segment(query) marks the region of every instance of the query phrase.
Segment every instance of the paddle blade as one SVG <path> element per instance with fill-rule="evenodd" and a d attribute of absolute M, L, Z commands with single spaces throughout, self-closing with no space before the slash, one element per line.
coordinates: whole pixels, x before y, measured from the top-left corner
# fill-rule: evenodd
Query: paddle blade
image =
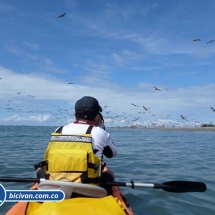
<path fill-rule="evenodd" d="M 165 182 L 161 185 L 163 185 L 162 189 L 168 192 L 182 193 L 185 192 L 205 192 L 207 189 L 206 185 L 204 183 L 200 182 L 183 181 L 172 181 L 168 182 Z"/>

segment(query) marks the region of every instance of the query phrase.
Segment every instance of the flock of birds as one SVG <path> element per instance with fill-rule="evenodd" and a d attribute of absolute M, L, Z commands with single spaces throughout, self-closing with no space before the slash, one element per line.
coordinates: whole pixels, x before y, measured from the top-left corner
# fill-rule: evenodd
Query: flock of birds
<path fill-rule="evenodd" d="M 102 114 L 105 120 L 105 124 L 111 126 L 124 127 L 141 128 L 164 127 L 168 128 L 171 127 L 175 128 L 180 127 L 200 127 L 204 122 L 188 120 L 189 117 L 180 114 L 181 121 L 179 117 L 177 120 L 172 120 L 170 116 L 162 113 L 158 116 L 155 114 L 153 114 L 153 108 L 135 104 L 130 102 L 130 105 L 136 108 L 136 113 L 132 108 L 127 111 L 127 113 L 123 112 L 120 114 L 115 113 L 115 111 L 109 109 L 108 105 L 104 105 Z M 25 103 L 29 103 L 28 107 L 19 105 L 17 105 L 17 100 L 14 101 L 11 99 L 7 101 L 5 108 L 9 114 L 8 119 L 14 119 L 14 116 L 28 120 L 31 125 L 32 116 L 33 118 L 47 116 L 50 116 L 44 121 L 49 124 L 63 125 L 75 120 L 74 115 L 74 108 L 70 108 L 64 109 L 60 107 L 60 105 L 50 102 L 46 101 L 46 103 L 37 103 L 39 102 L 33 98 L 37 97 L 30 95 L 22 95 L 24 96 Z M 145 114 L 145 119 L 141 124 L 142 118 L 138 114 Z M 159 119 L 151 120 L 151 116 L 152 117 L 158 117 Z M 215 112 L 215 108 L 210 107 L 213 112 Z M 20 91 L 17 95 L 21 95 Z M 26 99 L 27 96 L 30 100 Z M 26 121 L 27 125 L 29 123 Z M 147 118 L 150 118 L 148 121 Z"/>
<path fill-rule="evenodd" d="M 142 128 L 159 127 L 174 127 L 172 128 L 181 127 L 200 127 L 205 122 L 196 121 L 193 119 L 188 120 L 189 117 L 181 114 L 177 120 L 171 120 L 169 115 L 166 115 L 162 113 L 156 116 L 156 114 L 152 113 L 153 108 L 135 104 L 130 102 L 130 105 L 137 109 L 129 109 L 127 113 L 123 112 L 119 115 L 112 110 L 107 110 L 110 108 L 106 104 L 103 108 L 103 116 L 107 125 L 122 127 Z M 62 109 L 59 105 L 52 102 L 46 101 L 43 103 L 38 103 L 37 97 L 33 95 L 28 94 L 24 94 L 21 92 L 17 92 L 15 95 L 19 97 L 18 100 L 9 99 L 4 107 L 10 115 L 9 115 L 8 119 L 14 119 L 14 116 L 19 117 L 25 119 L 30 119 L 33 117 L 35 118 L 39 116 L 47 116 L 46 123 L 62 125 L 75 120 L 74 115 L 74 108 Z M 144 122 L 141 122 L 142 118 L 139 114 L 145 114 Z M 160 91 L 163 90 L 156 87 L 153 87 L 155 91 Z M 210 107 L 213 112 L 215 112 L 215 107 Z M 155 117 L 160 118 L 157 120 L 150 120 Z M 67 84 L 74 84 L 71 82 L 67 82 Z M 25 103 L 25 106 L 21 106 L 22 103 Z M 163 88 L 167 91 L 170 89 Z M 151 119 L 147 120 L 147 117 Z"/>
<path fill-rule="evenodd" d="M 13 114 L 8 117 L 14 118 L 15 113 L 21 117 L 25 115 L 23 114 L 30 113 L 35 113 L 40 115 L 45 114 L 51 115 L 47 121 L 51 123 L 55 122 L 60 123 L 70 122 L 74 121 L 74 108 L 70 109 L 62 109 L 59 105 L 49 102 L 48 105 L 46 104 L 37 105 L 35 102 L 33 106 L 32 101 L 29 101 L 32 108 L 31 110 L 27 110 L 19 105 L 12 105 L 12 100 L 8 100 L 5 108 L 8 112 L 12 112 Z M 106 104 L 103 108 L 104 110 L 103 114 L 104 114 L 105 123 L 110 125 L 119 124 L 126 125 L 122 127 L 170 127 L 178 127 L 182 126 L 183 127 L 190 126 L 190 124 L 183 124 L 179 119 L 174 122 L 173 120 L 169 120 L 169 114 L 159 120 L 148 121 L 146 120 L 144 125 L 139 124 L 141 118 L 131 114 L 127 114 L 123 112 L 121 115 L 118 115 L 112 111 L 107 111 L 108 106 Z M 143 110 L 140 110 L 136 113 L 141 114 L 151 114 L 150 111 L 151 107 L 142 106 Z M 204 122 L 194 121 L 193 126 L 198 127 Z M 188 121 L 187 116 L 186 117 L 181 114 L 181 119 L 184 121 Z M 62 18 L 68 13 L 63 13 L 56 17 L 58 18 Z M 202 39 L 197 38 L 192 40 L 194 42 L 200 42 Z M 152 87 L 157 91 L 161 91 L 162 90 L 156 87 Z M 133 106 L 139 108 L 139 105 L 129 103 Z M 27 95 L 32 99 L 36 97 L 32 95 Z M 214 39 L 207 42 L 207 44 L 214 42 Z M 210 107 L 214 113 L 215 112 L 215 108 Z M 69 85 L 75 84 L 71 82 L 66 83 Z M 21 92 L 17 92 L 17 95 L 23 94 Z M 156 116 L 154 113 L 150 116 Z M 170 89 L 163 88 L 167 91 Z M 131 109 L 128 111 L 130 112 L 133 110 Z M 32 107 L 39 107 L 35 108 Z M 120 127 L 122 126 L 117 126 Z"/>

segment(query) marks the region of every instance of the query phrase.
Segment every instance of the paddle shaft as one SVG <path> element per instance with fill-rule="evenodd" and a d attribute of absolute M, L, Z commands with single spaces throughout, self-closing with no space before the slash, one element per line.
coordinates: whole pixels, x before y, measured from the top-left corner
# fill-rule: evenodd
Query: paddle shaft
<path fill-rule="evenodd" d="M 0 181 L 5 182 L 32 182 L 36 183 L 36 182 L 38 183 L 46 179 L 29 178 L 23 178 L 9 177 L 0 177 Z"/>
<path fill-rule="evenodd" d="M 29 178 L 24 178 L 8 177 L 9 178 L 5 177 L 0 177 L 0 181 L 5 182 L 38 182 L 38 183 L 43 180 L 45 180 L 45 179 Z M 114 186 L 123 186 L 132 187 L 132 183 L 122 182 L 107 182 L 107 185 Z M 154 184 L 148 184 L 138 183 L 134 183 L 135 185 L 135 187 L 146 187 L 153 188 L 154 186 Z"/>
<path fill-rule="evenodd" d="M 111 186 L 124 186 L 133 188 L 136 187 L 150 188 L 159 189 L 163 189 L 164 191 L 171 192 L 179 193 L 188 192 L 205 192 L 207 188 L 205 184 L 201 182 L 181 181 L 175 181 L 165 182 L 162 184 L 139 183 L 134 183 L 132 180 L 129 184 L 129 182 L 108 182 L 108 181 L 104 184 Z M 6 178 L 6 177 L 1 178 L 0 176 L 0 181 L 5 182 L 31 182 L 38 183 L 44 180 L 46 179 L 28 178 L 16 178 L 12 177 Z"/>
<path fill-rule="evenodd" d="M 107 185 L 114 186 L 120 186 L 133 187 L 131 188 L 138 187 L 147 188 L 162 189 L 168 187 L 166 186 L 161 184 L 157 184 L 143 183 L 135 183 L 129 182 L 131 183 L 127 182 L 107 182 Z"/>
<path fill-rule="evenodd" d="M 154 184 L 139 183 L 125 182 L 107 182 L 107 185 L 114 186 L 120 186 L 133 187 L 137 187 L 150 188 L 154 188 Z"/>

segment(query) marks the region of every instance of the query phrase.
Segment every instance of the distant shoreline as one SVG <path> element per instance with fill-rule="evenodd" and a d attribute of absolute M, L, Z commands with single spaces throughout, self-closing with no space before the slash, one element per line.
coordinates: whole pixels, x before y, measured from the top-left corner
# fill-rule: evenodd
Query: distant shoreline
<path fill-rule="evenodd" d="M 111 128 L 127 129 L 139 129 L 143 130 L 141 129 L 150 130 L 162 130 L 175 131 L 173 130 L 177 131 L 181 131 L 179 130 L 186 131 L 211 131 L 215 132 L 215 127 L 173 127 L 175 128 L 169 127 L 170 128 L 166 127 L 150 127 L 152 128 L 148 127 L 140 128 L 136 127 L 138 128 L 128 127 L 113 127 Z"/>
<path fill-rule="evenodd" d="M 155 130 L 178 131 L 209 131 L 215 132 L 215 127 L 131 127 L 127 126 L 123 127 L 118 126 L 112 127 L 106 126 L 106 128 L 110 128 L 125 129 L 129 129 L 150 130 Z M 29 127 L 58 127 L 53 125 L 52 126 L 48 125 L 30 125 L 0 125 L 1 126 L 5 126 L 20 127 L 24 126 Z"/>

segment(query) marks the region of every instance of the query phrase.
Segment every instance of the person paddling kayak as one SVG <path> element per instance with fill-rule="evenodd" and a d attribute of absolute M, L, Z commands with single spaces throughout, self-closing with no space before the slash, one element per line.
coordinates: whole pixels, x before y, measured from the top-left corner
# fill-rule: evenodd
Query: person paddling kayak
<path fill-rule="evenodd" d="M 102 172 L 102 166 L 101 164 L 103 155 L 108 158 L 114 158 L 117 154 L 117 150 L 113 140 L 111 139 L 110 135 L 105 129 L 103 124 L 104 120 L 101 114 L 102 109 L 98 102 L 95 98 L 88 96 L 84 96 L 75 103 L 75 113 L 76 121 L 67 125 L 57 128 L 52 136 L 47 149 L 46 152 L 44 161 L 34 166 L 37 171 L 37 178 L 45 178 L 53 180 L 60 180 L 76 182 L 80 183 L 99 184 L 107 190 L 108 194 L 111 194 L 111 188 L 105 186 L 105 181 L 114 181 L 114 175 L 110 170 Z M 87 143 L 90 143 L 93 153 L 91 152 Z M 87 156 L 83 154 L 83 151 L 88 151 Z"/>

